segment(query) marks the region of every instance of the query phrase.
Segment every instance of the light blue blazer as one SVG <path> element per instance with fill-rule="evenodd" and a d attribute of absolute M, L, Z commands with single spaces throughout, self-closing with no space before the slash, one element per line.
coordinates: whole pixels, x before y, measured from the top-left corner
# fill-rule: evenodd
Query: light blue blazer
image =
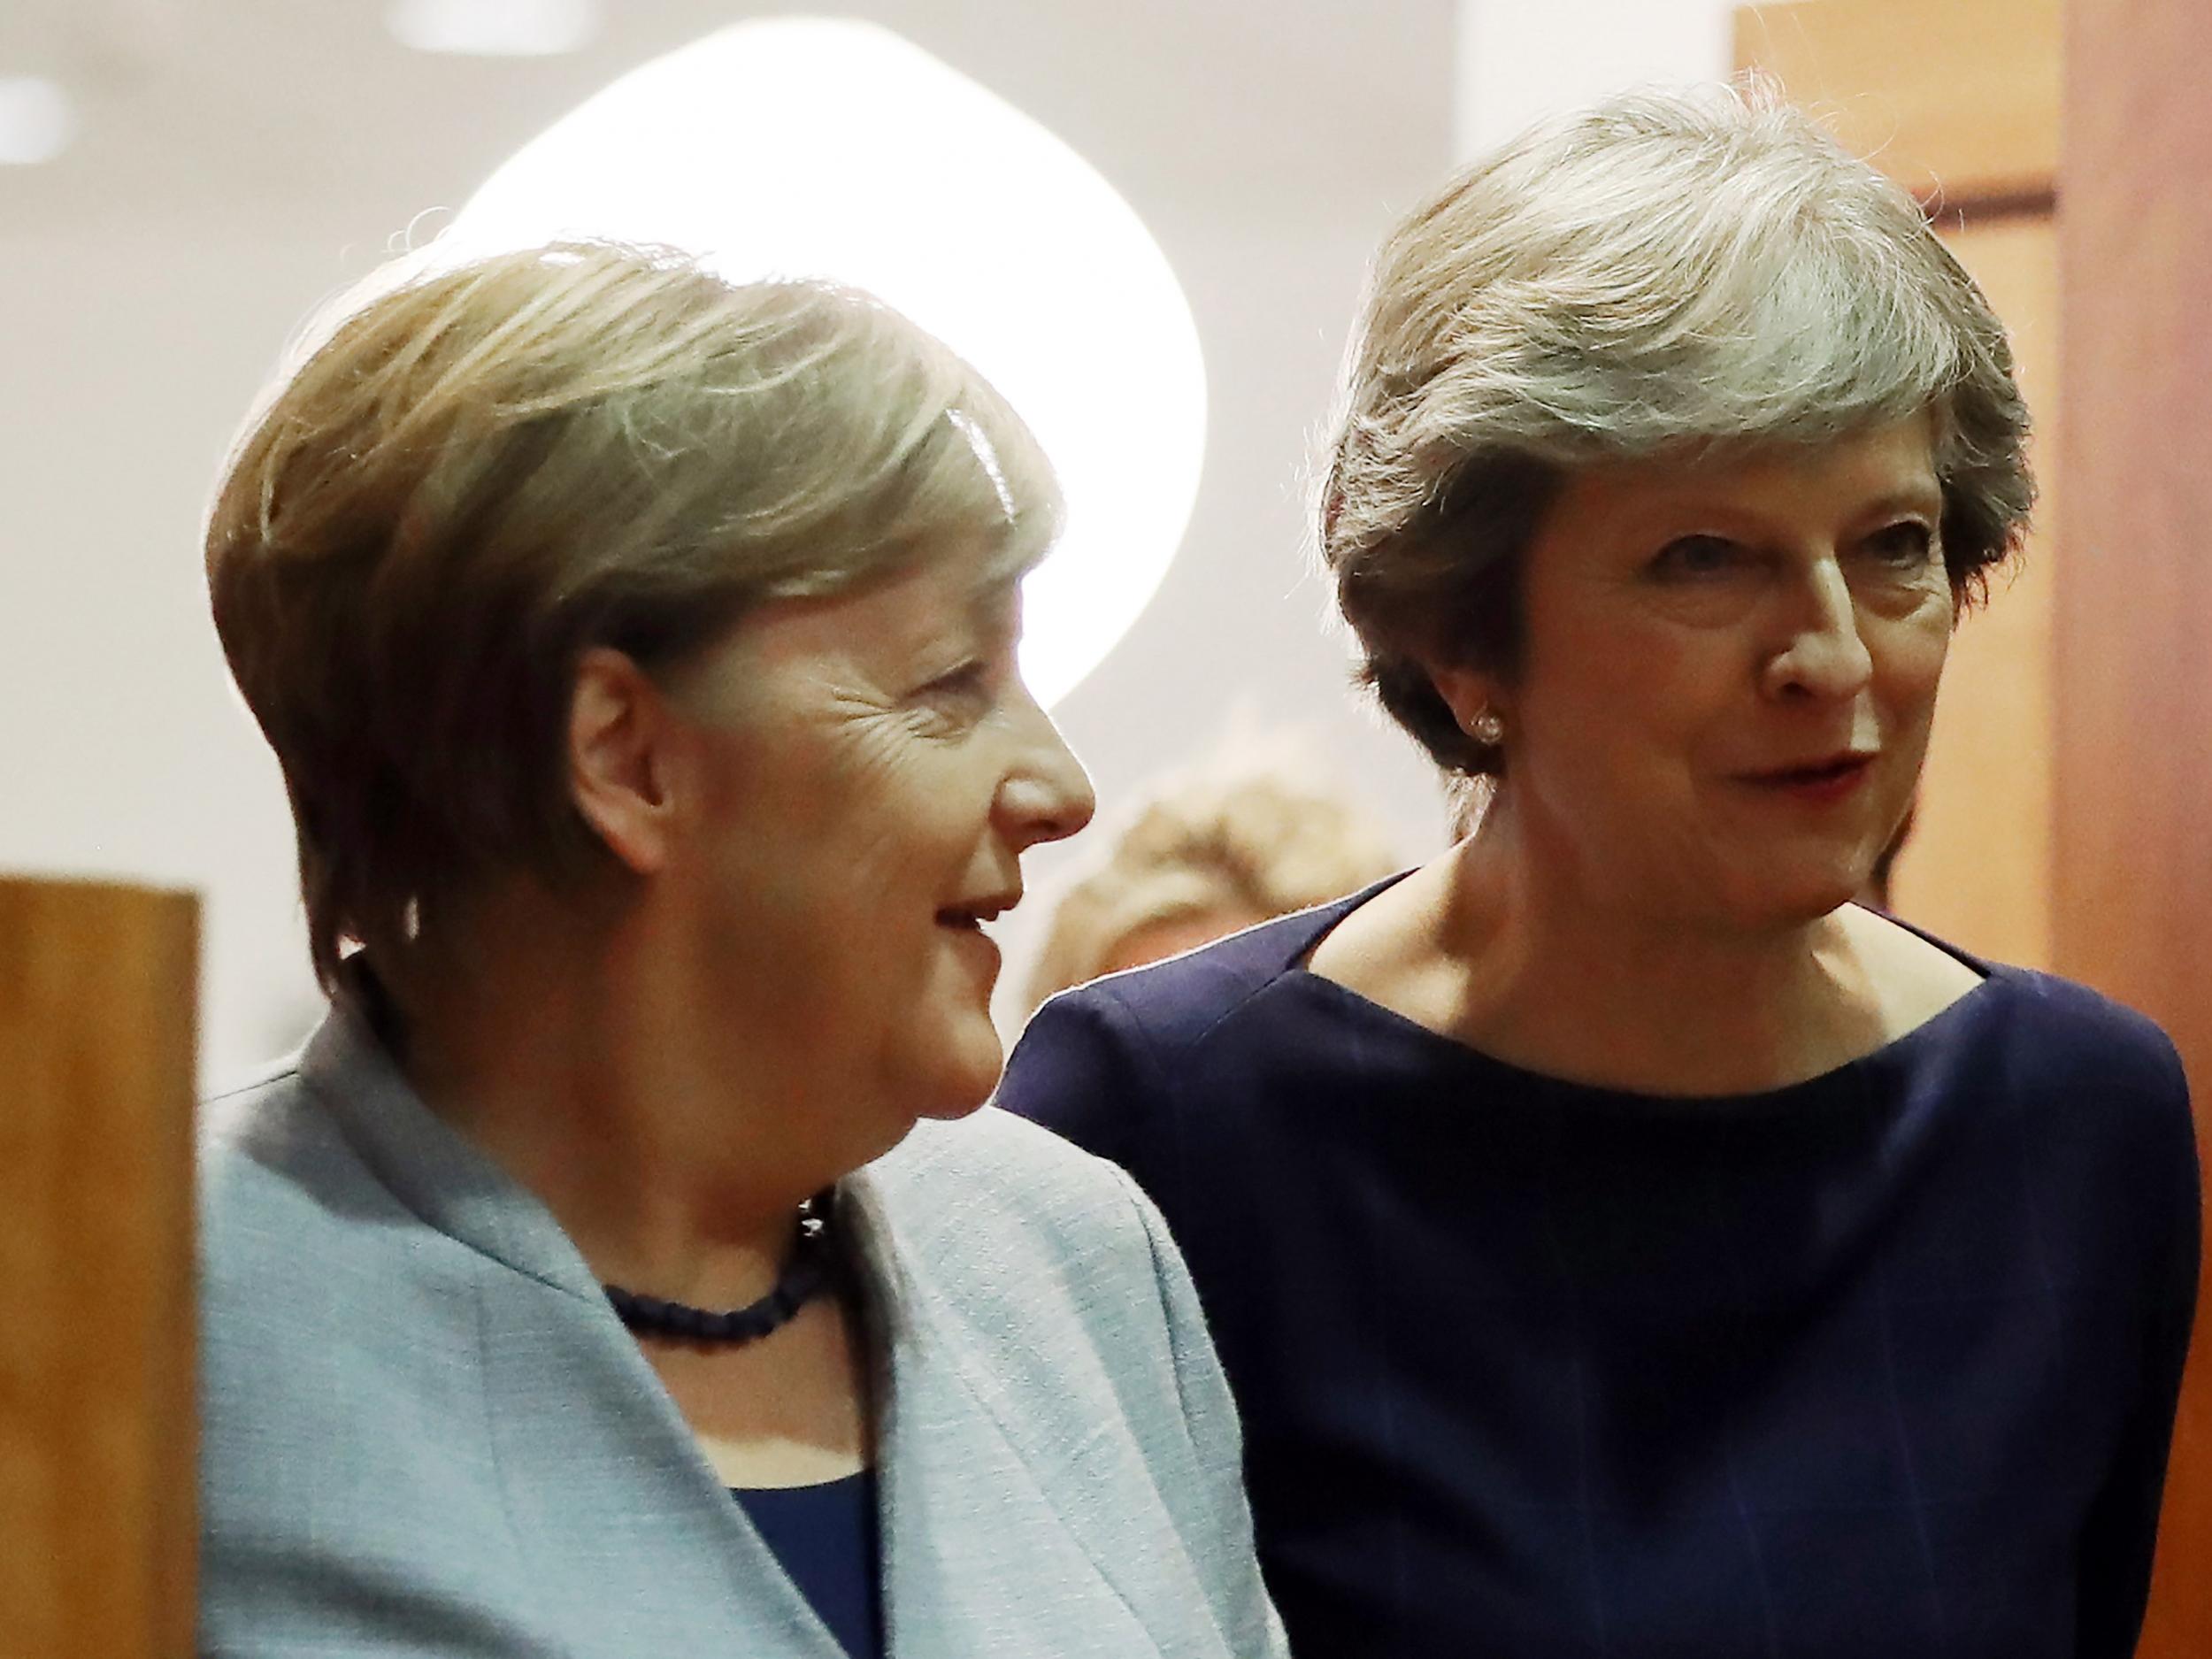
<path fill-rule="evenodd" d="M 395 1653 L 568 1659 L 835 1658 L 841 1651 L 715 1475 L 568 1238 L 540 1203 L 426 1110 L 356 1017 L 341 1006 L 285 1071 L 207 1106 L 203 1132 L 202 1654 L 311 1659 Z M 959 1124 L 930 1124 L 838 1188 L 835 1224 L 854 1246 L 870 1303 L 879 1372 L 880 1526 L 888 1650 L 899 1659 L 1213 1659 L 1285 1652 L 1255 1561 L 1234 1411 L 1184 1266 L 1152 1205 L 1116 1170 L 1007 1115 L 990 1110 Z"/>

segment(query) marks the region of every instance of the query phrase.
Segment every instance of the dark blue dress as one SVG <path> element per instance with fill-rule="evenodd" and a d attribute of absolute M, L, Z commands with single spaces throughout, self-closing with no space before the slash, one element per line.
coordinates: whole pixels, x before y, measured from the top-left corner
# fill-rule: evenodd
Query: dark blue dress
<path fill-rule="evenodd" d="M 846 1478 L 810 1486 L 772 1488 L 733 1488 L 733 1494 L 791 1578 L 851 1659 L 885 1659 L 877 1515 L 877 1482 L 872 1471 L 864 1470 Z"/>
<path fill-rule="evenodd" d="M 2064 980 L 1971 961 L 1985 981 L 1922 1027 L 1861 1061 L 1790 1088 L 1720 1099 L 1654 1098 L 1573 1085 L 1507 1065 L 1431 1032 L 1298 965 L 1357 897 L 1059 997 L 1040 1012 L 1013 1056 L 1000 1101 L 1124 1165 L 1162 1207 L 1190 1263 L 1242 1411 L 1262 1566 L 1300 1656 L 1686 1659 L 2116 1659 L 2131 1652 L 2143 1610 L 2175 1401 L 2195 1301 L 2199 1228 L 2195 1141 L 2174 1049 L 2149 1022 Z"/>

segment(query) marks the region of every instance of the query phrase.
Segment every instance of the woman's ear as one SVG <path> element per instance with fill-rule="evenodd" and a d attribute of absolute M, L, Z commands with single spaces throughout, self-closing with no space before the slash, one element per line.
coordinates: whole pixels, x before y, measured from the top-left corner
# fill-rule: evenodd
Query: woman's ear
<path fill-rule="evenodd" d="M 583 653 L 573 681 L 566 736 L 570 790 L 577 810 L 618 860 L 635 874 L 652 874 L 664 867 L 671 855 L 675 804 L 671 786 L 677 763 L 675 715 L 652 680 L 626 653 L 596 646 Z"/>
<path fill-rule="evenodd" d="M 1479 719 L 1501 717 L 1504 711 L 1494 677 L 1477 669 L 1431 663 L 1424 664 L 1436 690 L 1449 709 L 1462 731 L 1473 733 Z"/>

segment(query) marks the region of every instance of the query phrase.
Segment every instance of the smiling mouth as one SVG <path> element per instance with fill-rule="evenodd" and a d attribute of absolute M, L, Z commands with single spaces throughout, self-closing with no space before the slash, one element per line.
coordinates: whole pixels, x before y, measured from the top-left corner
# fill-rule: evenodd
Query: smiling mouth
<path fill-rule="evenodd" d="M 1816 764 L 1750 775 L 1748 781 L 1785 785 L 1815 785 L 1836 781 L 1858 775 L 1871 764 L 1871 756 L 1846 756 Z"/>
<path fill-rule="evenodd" d="M 935 918 L 939 925 L 958 930 L 980 933 L 985 924 L 995 920 L 1012 907 L 1013 900 L 985 902 L 975 905 L 949 907 L 938 911 Z"/>
<path fill-rule="evenodd" d="M 1772 795 L 1816 803 L 1835 803 L 1852 795 L 1871 771 L 1874 755 L 1845 755 L 1807 765 L 1742 775 L 1739 780 Z"/>

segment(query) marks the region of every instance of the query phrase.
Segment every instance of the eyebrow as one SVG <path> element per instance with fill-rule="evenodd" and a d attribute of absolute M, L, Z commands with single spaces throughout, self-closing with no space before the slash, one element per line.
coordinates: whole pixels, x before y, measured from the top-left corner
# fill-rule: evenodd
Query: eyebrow
<path fill-rule="evenodd" d="M 1898 511 L 1909 511 L 1939 515 L 1943 506 L 1943 493 L 1939 484 L 1932 484 L 1925 488 L 1912 487 L 1886 494 L 1866 505 L 1864 516 L 1870 517 Z"/>
<path fill-rule="evenodd" d="M 1686 490 L 1625 514 L 1622 522 L 1631 534 L 1642 538 L 1678 532 L 1681 526 L 1704 525 L 1724 534 L 1730 523 L 1741 523 L 1745 511 L 1734 503 L 1705 497 Z M 1894 513 L 1911 513 L 1940 519 L 1944 497 L 1939 483 L 1926 487 L 1909 486 L 1885 492 L 1855 507 L 1850 513 L 1853 519 L 1871 519 Z"/>

